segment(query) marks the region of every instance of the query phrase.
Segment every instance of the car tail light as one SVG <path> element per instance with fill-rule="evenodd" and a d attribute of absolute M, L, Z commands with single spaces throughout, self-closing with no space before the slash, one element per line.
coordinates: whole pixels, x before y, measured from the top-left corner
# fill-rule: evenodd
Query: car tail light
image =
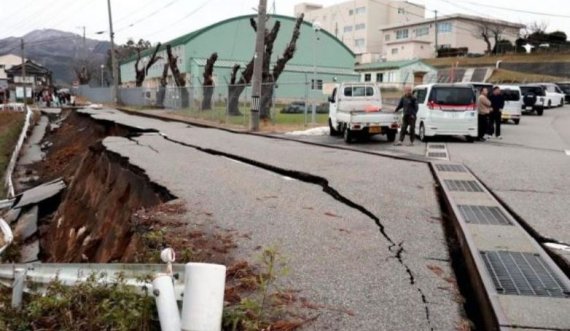
<path fill-rule="evenodd" d="M 436 104 L 435 103 L 434 101 L 429 101 L 428 103 L 428 107 L 431 111 L 432 110 L 434 109 Z"/>
<path fill-rule="evenodd" d="M 399 123 L 397 122 L 393 122 L 395 123 L 392 123 L 391 127 L 392 129 L 396 129 L 399 128 Z"/>

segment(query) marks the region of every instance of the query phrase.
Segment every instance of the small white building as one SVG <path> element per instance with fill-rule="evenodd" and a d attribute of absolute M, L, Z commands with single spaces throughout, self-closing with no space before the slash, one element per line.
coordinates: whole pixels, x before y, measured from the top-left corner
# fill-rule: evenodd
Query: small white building
<path fill-rule="evenodd" d="M 356 65 L 355 71 L 360 74 L 360 80 L 363 82 L 375 82 L 380 83 L 385 87 L 390 87 L 401 88 L 405 85 L 417 85 L 427 83 L 434 77 L 437 76 L 437 70 L 417 59 L 415 60 L 390 61 L 361 64 Z"/>
<path fill-rule="evenodd" d="M 22 58 L 19 56 L 12 54 L 7 54 L 0 56 L 0 89 L 5 88 L 8 86 L 8 76 L 6 71 L 10 69 L 14 66 L 19 65 L 22 63 Z"/>
<path fill-rule="evenodd" d="M 388 61 L 395 61 L 412 59 L 433 58 L 436 54 L 435 42 L 437 33 L 438 48 L 467 48 L 467 53 L 482 54 L 487 50 L 487 45 L 480 35 L 480 30 L 483 26 L 500 32 L 500 39 L 509 41 L 514 44 L 520 31 L 525 25 L 499 20 L 461 14 L 438 17 L 437 24 L 434 19 L 428 19 L 389 26 L 381 29 L 383 33 L 382 40 L 385 46 L 383 54 Z M 493 34 L 489 31 L 491 43 L 495 44 Z"/>

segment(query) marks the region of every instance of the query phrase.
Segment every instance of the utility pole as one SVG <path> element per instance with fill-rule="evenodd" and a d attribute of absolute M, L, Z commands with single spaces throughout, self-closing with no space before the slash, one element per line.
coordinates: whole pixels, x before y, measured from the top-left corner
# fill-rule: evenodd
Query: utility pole
<path fill-rule="evenodd" d="M 262 82 L 263 60 L 265 49 L 265 32 L 266 14 L 267 0 L 260 0 L 259 2 L 257 23 L 256 44 L 254 58 L 254 65 L 252 85 L 252 100 L 250 122 L 250 131 L 259 131 L 260 111 L 260 107 L 262 91 Z"/>
<path fill-rule="evenodd" d="M 22 71 L 22 79 L 23 91 L 23 95 L 24 105 L 27 105 L 26 85 L 26 66 L 25 55 L 24 44 L 24 40 L 22 37 L 21 42 L 21 51 Z"/>
<path fill-rule="evenodd" d="M 435 38 L 435 48 L 436 58 L 438 55 L 438 24 L 437 20 L 438 16 L 438 11 L 436 10 L 434 11 L 435 15 L 434 20 Z"/>
<path fill-rule="evenodd" d="M 118 69 L 115 52 L 114 36 L 112 20 L 111 0 L 107 0 L 108 4 L 108 11 L 110 32 L 111 52 L 111 61 L 113 77 L 113 81 L 112 98 L 114 103 L 118 103 Z"/>

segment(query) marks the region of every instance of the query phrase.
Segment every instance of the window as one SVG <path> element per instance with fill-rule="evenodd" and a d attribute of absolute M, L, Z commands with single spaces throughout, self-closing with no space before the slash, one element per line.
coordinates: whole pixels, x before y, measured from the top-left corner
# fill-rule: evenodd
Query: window
<path fill-rule="evenodd" d="M 374 95 L 374 91 L 372 87 L 370 86 L 352 86 L 350 87 L 345 87 L 344 91 L 344 95 L 348 97 L 361 97 L 372 96 Z"/>
<path fill-rule="evenodd" d="M 398 7 L 398 14 L 400 14 L 404 15 L 405 13 L 405 9 L 402 7 Z"/>
<path fill-rule="evenodd" d="M 451 45 L 449 44 L 444 44 L 440 45 L 440 48 L 443 49 L 447 49 L 451 48 Z"/>
<path fill-rule="evenodd" d="M 376 82 L 383 82 L 383 73 L 377 73 L 376 76 Z"/>
<path fill-rule="evenodd" d="M 441 105 L 469 105 L 475 103 L 475 99 L 476 97 L 473 88 L 469 87 L 434 87 L 430 94 L 429 101 Z"/>
<path fill-rule="evenodd" d="M 418 89 L 414 90 L 414 96 L 419 104 L 423 103 L 425 101 L 427 94 L 427 89 L 423 88 L 422 89 Z"/>
<path fill-rule="evenodd" d="M 390 41 L 390 34 L 385 34 L 385 41 Z"/>
<path fill-rule="evenodd" d="M 505 89 L 501 91 L 506 101 L 519 101 L 520 99 L 520 94 L 518 90 L 509 89 Z"/>
<path fill-rule="evenodd" d="M 349 16 L 351 16 L 355 13 L 354 12 L 351 8 L 349 11 Z"/>
<path fill-rule="evenodd" d="M 366 13 L 366 7 L 359 7 L 355 9 L 355 14 L 362 14 Z"/>
<path fill-rule="evenodd" d="M 360 23 L 360 24 L 355 25 L 355 30 L 364 30 L 366 26 L 364 23 Z"/>
<path fill-rule="evenodd" d="M 447 33 L 452 31 L 452 26 L 451 22 L 442 22 L 437 24 L 438 33 Z"/>
<path fill-rule="evenodd" d="M 398 48 L 392 48 L 391 51 L 392 54 L 398 54 Z"/>
<path fill-rule="evenodd" d="M 408 38 L 408 29 L 403 29 L 401 30 L 397 30 L 396 33 L 396 39 L 404 39 Z"/>
<path fill-rule="evenodd" d="M 364 81 L 366 82 L 370 82 L 371 80 L 371 74 L 365 74 L 364 77 Z"/>
<path fill-rule="evenodd" d="M 354 42 L 354 46 L 357 47 L 364 47 L 365 45 L 365 39 L 355 39 Z"/>
<path fill-rule="evenodd" d="M 351 32 L 353 29 L 353 27 L 351 26 L 345 26 L 343 30 L 345 33 Z"/>
<path fill-rule="evenodd" d="M 415 33 L 416 37 L 424 36 L 429 34 L 429 27 L 425 26 L 424 27 L 420 27 L 415 29 Z"/>
<path fill-rule="evenodd" d="M 314 90 L 322 90 L 323 88 L 323 80 L 321 79 L 316 80 L 316 84 L 315 86 L 315 81 L 313 78 L 311 81 L 311 89 Z"/>

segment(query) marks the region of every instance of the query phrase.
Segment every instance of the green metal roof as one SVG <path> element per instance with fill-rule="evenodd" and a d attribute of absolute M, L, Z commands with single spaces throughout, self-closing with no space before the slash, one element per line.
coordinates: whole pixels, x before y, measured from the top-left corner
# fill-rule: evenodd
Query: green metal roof
<path fill-rule="evenodd" d="M 169 44 L 173 47 L 186 44 L 198 36 L 214 28 L 228 23 L 246 18 L 256 17 L 255 13 L 250 15 L 243 15 L 224 20 L 181 36 L 164 43 L 160 47 L 159 51 L 166 50 L 166 45 Z M 354 57 L 354 53 L 341 41 L 335 36 L 323 29 L 320 32 L 330 37 L 345 48 Z M 296 21 L 297 18 L 283 15 L 273 14 L 269 15 L 271 17 L 283 20 Z M 141 57 L 150 56 L 154 50 L 155 46 L 141 52 Z M 121 65 L 129 62 L 136 61 L 138 55 L 134 55 L 120 62 Z M 306 21 L 302 23 L 309 26 L 312 28 L 312 24 Z"/>
<path fill-rule="evenodd" d="M 397 69 L 418 63 L 421 63 L 426 66 L 432 68 L 431 66 L 424 63 L 420 60 L 417 59 L 413 60 L 404 60 L 396 61 L 378 62 L 355 65 L 355 71 L 374 70 Z"/>

